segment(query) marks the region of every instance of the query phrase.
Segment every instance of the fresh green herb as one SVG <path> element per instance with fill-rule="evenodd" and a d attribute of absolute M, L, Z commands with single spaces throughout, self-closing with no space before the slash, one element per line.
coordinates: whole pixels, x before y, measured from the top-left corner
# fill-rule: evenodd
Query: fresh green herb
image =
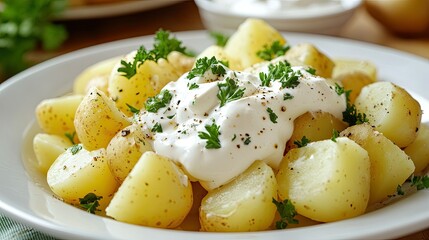
<path fill-rule="evenodd" d="M 218 83 L 219 92 L 218 92 L 217 96 L 220 101 L 220 107 L 224 106 L 227 103 L 241 98 L 244 94 L 245 88 L 239 88 L 239 87 L 234 79 L 227 77 L 229 78 L 226 78 L 224 83 Z"/>
<path fill-rule="evenodd" d="M 261 81 L 261 86 L 269 86 L 272 80 L 273 81 L 277 81 L 281 82 L 283 88 L 294 88 L 299 85 L 299 82 L 300 72 L 295 72 L 287 61 L 281 61 L 274 65 L 275 64 L 270 64 L 268 67 L 268 73 L 264 73 L 264 72 L 259 73 L 259 77 Z"/>
<path fill-rule="evenodd" d="M 235 133 L 231 141 L 234 141 L 236 138 L 237 137 Z"/>
<path fill-rule="evenodd" d="M 225 63 L 216 59 L 215 57 L 210 58 L 204 57 L 203 58 L 199 58 L 196 62 L 195 67 L 188 73 L 187 77 L 188 79 L 192 79 L 198 76 L 203 76 L 206 71 L 211 70 L 213 74 L 217 75 L 222 76 L 226 74 L 226 70 L 224 67 Z"/>
<path fill-rule="evenodd" d="M 289 224 L 298 224 L 299 222 L 298 220 L 294 218 L 297 214 L 297 213 L 294 206 L 291 201 L 287 199 L 282 202 L 280 202 L 273 198 L 272 201 L 275 205 L 279 214 L 281 219 L 280 220 L 276 222 L 276 228 L 279 229 L 285 229 L 288 225 Z"/>
<path fill-rule="evenodd" d="M 162 125 L 158 122 L 156 123 L 154 123 L 156 124 L 152 127 L 151 132 L 156 132 L 161 133 L 163 132 Z"/>
<path fill-rule="evenodd" d="M 310 67 L 306 69 L 307 72 L 313 75 L 317 74 L 316 73 L 316 69 Z"/>
<path fill-rule="evenodd" d="M 336 140 L 339 136 L 339 132 L 335 129 L 333 129 L 333 131 L 331 139 L 332 141 L 336 142 Z"/>
<path fill-rule="evenodd" d="M 70 146 L 70 151 L 72 154 L 73 155 L 77 154 L 82 148 L 82 145 L 78 144 L 73 145 L 71 148 Z"/>
<path fill-rule="evenodd" d="M 191 83 L 193 84 L 188 84 L 188 86 L 189 90 L 195 89 L 200 87 L 199 86 L 197 83 Z"/>
<path fill-rule="evenodd" d="M 206 125 L 205 128 L 207 132 L 198 132 L 198 136 L 202 139 L 206 139 L 206 146 L 204 146 L 208 149 L 216 149 L 221 148 L 221 144 L 219 138 L 220 133 L 219 130 L 220 126 L 217 126 L 213 121 L 212 125 Z"/>
<path fill-rule="evenodd" d="M 291 48 L 287 45 L 281 45 L 279 41 L 275 41 L 270 45 L 272 46 L 265 45 L 262 50 L 261 50 L 256 53 L 258 57 L 264 60 L 269 61 L 277 57 L 285 55 L 285 53 Z"/>
<path fill-rule="evenodd" d="M 134 107 L 127 103 L 126 102 L 127 107 L 128 107 L 130 112 L 135 114 L 139 114 L 140 112 L 140 110 Z"/>
<path fill-rule="evenodd" d="M 420 190 L 429 188 L 429 176 L 426 175 L 422 176 L 414 176 L 414 174 L 411 178 L 411 185 L 412 187 L 415 186 L 417 190 Z"/>
<path fill-rule="evenodd" d="M 76 136 L 76 132 L 74 130 L 74 132 L 70 134 L 71 133 L 65 133 L 65 135 L 74 146 L 76 144 L 74 140 L 75 136 Z"/>
<path fill-rule="evenodd" d="M 118 70 L 118 72 L 121 72 L 123 76 L 129 79 L 134 76 L 137 72 L 137 68 L 147 60 L 157 61 L 162 58 L 165 59 L 167 58 L 168 54 L 174 51 L 180 52 L 188 55 L 186 48 L 182 46 L 182 42 L 175 38 L 170 36 L 170 32 L 161 29 L 156 32 L 154 39 L 153 49 L 149 51 L 146 50 L 144 46 L 140 46 L 132 62 L 127 62 L 121 59 L 121 66 Z"/>
<path fill-rule="evenodd" d="M 20 0 L 2 0 L 3 7 L 0 11 L 0 73 L 4 73 L 4 77 L 9 77 L 21 71 L 35 63 L 28 58 L 28 53 L 40 47 L 44 50 L 54 50 L 61 46 L 68 34 L 65 28 L 61 25 L 52 23 L 52 18 L 61 14 L 66 8 L 67 4 L 67 0 L 40 0 L 36 1 Z"/>
<path fill-rule="evenodd" d="M 405 194 L 405 192 L 403 190 L 401 185 L 398 185 L 397 187 L 397 191 L 396 191 L 398 195 L 402 195 L 401 196 Z"/>
<path fill-rule="evenodd" d="M 229 37 L 221 33 L 215 32 L 210 32 L 210 36 L 215 39 L 215 45 L 222 47 L 224 47 L 228 41 L 229 39 Z"/>
<path fill-rule="evenodd" d="M 98 209 L 97 209 L 100 205 L 98 201 L 102 199 L 104 197 L 100 196 L 95 195 L 97 194 L 91 193 L 87 193 L 83 198 L 79 198 L 80 206 L 88 212 L 94 214 L 95 214 L 95 211 L 102 211 Z"/>
<path fill-rule="evenodd" d="M 276 123 L 277 123 L 277 120 L 278 116 L 274 113 L 272 109 L 268 107 L 267 110 L 267 111 L 269 114 L 269 115 L 271 122 Z"/>
<path fill-rule="evenodd" d="M 168 116 L 166 117 L 169 119 L 173 119 L 175 115 L 176 114 Z"/>
<path fill-rule="evenodd" d="M 283 100 L 289 100 L 294 98 L 294 96 L 289 93 L 285 93 L 283 96 Z"/>
<path fill-rule="evenodd" d="M 172 98 L 172 96 L 168 89 L 164 90 L 162 90 L 159 94 L 153 97 L 149 97 L 146 102 L 145 105 L 145 109 L 149 112 L 151 112 L 156 113 L 159 109 L 164 107 L 168 105 L 166 104 L 169 104 Z"/>
<path fill-rule="evenodd" d="M 299 148 L 307 146 L 311 141 L 307 138 L 305 137 L 307 136 L 303 136 L 301 140 L 301 141 L 296 140 L 295 142 L 294 140 L 294 144 Z"/>
<path fill-rule="evenodd" d="M 251 143 L 251 139 L 252 138 L 248 137 L 244 140 L 244 144 L 247 145 L 249 145 Z"/>
<path fill-rule="evenodd" d="M 338 95 L 340 95 L 345 94 L 347 103 L 346 110 L 342 113 L 343 117 L 343 121 L 348 123 L 349 125 L 350 126 L 364 123 L 369 121 L 367 118 L 365 113 L 359 113 L 356 108 L 354 104 L 351 103 L 349 98 L 351 91 L 352 90 L 346 90 L 342 87 L 336 83 L 335 86 L 335 90 Z"/>

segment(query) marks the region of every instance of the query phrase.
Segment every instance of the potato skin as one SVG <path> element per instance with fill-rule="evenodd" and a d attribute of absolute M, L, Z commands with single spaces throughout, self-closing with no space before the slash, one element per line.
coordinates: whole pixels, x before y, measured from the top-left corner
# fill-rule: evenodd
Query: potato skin
<path fill-rule="evenodd" d="M 340 136 L 348 137 L 354 141 L 367 151 L 371 162 L 371 190 L 369 204 L 370 204 L 382 201 L 390 195 L 395 193 L 398 185 L 402 185 L 406 180 L 414 171 L 414 164 L 410 158 L 396 145 L 381 133 L 376 131 L 368 124 L 360 124 L 348 128 L 341 132 Z"/>
<path fill-rule="evenodd" d="M 420 104 L 404 89 L 390 82 L 375 82 L 363 88 L 361 92 L 355 101 L 356 108 L 358 112 L 365 113 L 371 125 L 375 127 L 376 130 L 382 133 L 394 143 L 402 149 L 412 143 L 416 137 L 421 122 L 422 112 Z"/>
<path fill-rule="evenodd" d="M 341 220 L 357 216 L 363 214 L 366 209 L 369 197 L 370 189 L 370 162 L 367 152 L 357 144 L 351 140 L 344 137 L 338 137 L 335 142 L 331 140 L 325 140 L 311 143 L 304 147 L 293 149 L 287 153 L 282 162 L 276 176 L 279 188 L 279 196 L 280 200 L 289 199 L 293 203 L 298 214 L 316 221 L 325 222 L 329 222 Z"/>
<path fill-rule="evenodd" d="M 102 148 L 106 148 L 111 139 L 115 136 L 115 134 L 131 123 L 124 114 L 118 110 L 115 104 L 111 99 L 107 97 L 105 93 L 95 88 L 91 88 L 91 89 L 84 98 L 76 111 L 76 115 L 74 121 L 76 132 L 81 142 L 86 149 L 91 150 Z"/>
<path fill-rule="evenodd" d="M 182 170 L 169 159 L 156 154 L 147 150 L 142 156 L 119 188 L 106 210 L 107 215 L 119 221 L 135 224 L 160 228 L 174 228 L 180 225 L 190 210 L 192 206 L 193 197 L 192 186 L 189 180 Z"/>
<path fill-rule="evenodd" d="M 275 215 L 276 208 L 272 201 L 273 198 L 277 199 L 277 185 L 273 170 L 268 165 L 261 161 L 255 161 L 248 169 L 233 180 L 225 185 L 211 191 L 203 198 L 200 209 L 200 220 L 201 226 L 204 231 L 219 232 L 231 232 L 258 231 L 267 229 L 271 224 Z"/>
<path fill-rule="evenodd" d="M 63 135 L 67 133 L 74 133 L 75 129 L 74 123 L 75 113 L 79 105 L 85 96 L 81 95 L 67 95 L 61 97 L 49 99 L 44 100 L 38 104 L 35 111 L 38 124 L 45 133 L 52 134 Z"/>

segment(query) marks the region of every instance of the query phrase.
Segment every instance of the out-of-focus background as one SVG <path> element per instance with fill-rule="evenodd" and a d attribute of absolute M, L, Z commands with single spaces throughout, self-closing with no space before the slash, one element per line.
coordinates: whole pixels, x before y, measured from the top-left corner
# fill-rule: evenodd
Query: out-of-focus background
<path fill-rule="evenodd" d="M 201 29 L 222 30 L 242 20 L 229 18 L 249 14 L 255 16 L 269 17 L 272 24 L 283 27 L 285 31 L 312 32 L 365 41 L 387 46 L 429 58 L 429 0 L 338 0 L 182 0 L 141 0 L 135 1 L 123 0 L 0 0 L 0 82 L 33 65 L 59 55 L 90 46 L 111 41 L 152 34 L 160 28 L 175 32 Z M 304 14 L 297 8 L 312 6 L 316 3 L 331 2 L 335 1 L 350 5 L 362 2 L 356 9 L 345 11 L 347 15 L 341 16 L 336 13 L 330 14 L 329 24 L 336 22 L 329 31 L 324 31 L 324 26 L 320 25 L 323 20 L 321 7 L 316 6 L 310 14 Z M 281 12 L 285 9 L 294 9 L 289 13 Z M 261 8 L 261 2 L 269 7 Z M 303 19 L 311 16 L 315 18 L 309 20 Z M 268 11 L 277 11 L 273 15 Z M 234 14 L 233 9 L 239 9 Z M 282 16 L 287 16 L 282 20 Z"/>

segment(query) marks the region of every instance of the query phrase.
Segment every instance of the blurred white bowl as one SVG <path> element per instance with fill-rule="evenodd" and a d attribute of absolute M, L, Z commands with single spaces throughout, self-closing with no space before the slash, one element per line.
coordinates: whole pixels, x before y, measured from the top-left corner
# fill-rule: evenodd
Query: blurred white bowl
<path fill-rule="evenodd" d="M 324 34 L 336 34 L 340 31 L 342 26 L 350 19 L 354 12 L 361 4 L 363 0 L 194 0 L 197 5 L 204 24 L 206 28 L 212 31 L 230 34 L 235 31 L 240 24 L 247 18 L 259 18 L 264 20 L 279 31 L 285 31 L 315 33 Z"/>

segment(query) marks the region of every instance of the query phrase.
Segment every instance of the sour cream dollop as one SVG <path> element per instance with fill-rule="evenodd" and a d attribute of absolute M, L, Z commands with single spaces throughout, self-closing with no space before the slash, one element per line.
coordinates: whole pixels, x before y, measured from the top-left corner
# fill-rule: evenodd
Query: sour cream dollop
<path fill-rule="evenodd" d="M 244 171 L 256 160 L 262 160 L 275 169 L 280 165 L 286 145 L 293 131 L 293 123 L 295 119 L 306 112 L 321 111 L 328 112 L 340 119 L 346 107 L 346 101 L 344 95 L 338 95 L 333 84 L 327 80 L 307 72 L 305 67 L 292 67 L 293 72 L 297 72 L 299 84 L 294 87 L 283 87 L 280 81 L 271 81 L 268 86 L 263 86 L 259 76 L 260 72 L 269 73 L 268 64 L 263 64 L 249 71 L 233 71 L 225 67 L 227 73 L 222 76 L 214 74 L 209 70 L 199 77 L 188 79 L 188 72 L 177 80 L 166 85 L 162 91 L 168 90 L 172 97 L 168 104 L 154 112 L 143 111 L 139 119 L 146 135 L 151 136 L 154 151 L 161 155 L 168 157 L 180 164 L 191 177 L 201 182 L 206 189 L 213 189 L 226 183 Z M 244 89 L 242 96 L 221 106 L 218 94 L 220 90 L 219 85 L 226 83 L 227 79 L 233 79 L 240 89 Z M 220 148 L 207 148 L 207 139 L 202 139 L 199 133 L 208 131 L 205 126 L 218 125 Z M 190 89 L 193 84 L 197 87 Z"/>

